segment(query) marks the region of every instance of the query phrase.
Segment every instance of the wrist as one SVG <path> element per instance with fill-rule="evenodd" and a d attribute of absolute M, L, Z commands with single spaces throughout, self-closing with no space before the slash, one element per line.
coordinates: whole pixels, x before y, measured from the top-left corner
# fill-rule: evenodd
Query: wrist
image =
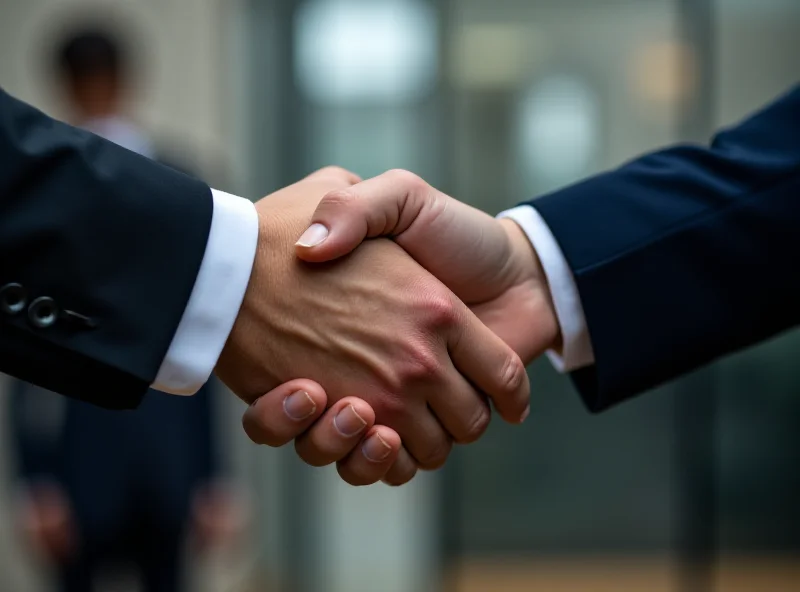
<path fill-rule="evenodd" d="M 213 212 L 204 253 L 193 287 L 171 342 L 152 385 L 156 390 L 176 394 L 193 394 L 207 381 L 219 358 L 237 317 L 252 270 L 257 243 L 258 229 L 258 216 L 253 204 L 247 199 L 212 189 Z"/>
<path fill-rule="evenodd" d="M 249 335 L 248 328 L 253 322 L 250 309 L 256 296 L 260 273 L 260 267 L 263 263 L 264 238 L 267 232 L 264 219 L 256 207 L 258 215 L 256 250 L 253 262 L 242 299 L 232 326 L 221 352 L 214 369 L 216 376 L 232 390 L 235 394 L 250 404 L 250 399 L 243 395 L 242 389 L 251 390 L 251 385 L 241 385 L 236 379 L 237 375 L 244 374 L 241 367 L 244 359 L 246 349 L 244 345 Z"/>
<path fill-rule="evenodd" d="M 534 247 L 522 227 L 514 220 L 510 218 L 502 218 L 498 220 L 508 236 L 512 266 L 516 271 L 515 284 L 528 292 L 528 297 L 532 305 L 536 307 L 536 318 L 541 320 L 537 323 L 537 345 L 535 355 L 539 355 L 546 350 L 551 350 L 559 352 L 563 349 L 563 338 L 549 283 L 541 261 Z"/>
<path fill-rule="evenodd" d="M 254 260 L 238 313 L 215 368 L 216 375 L 231 391 L 248 404 L 278 384 L 275 378 L 264 368 L 267 344 L 277 338 L 274 309 L 274 297 L 291 292 L 286 272 L 287 261 L 294 261 L 293 242 L 290 237 L 291 231 L 281 214 L 280 209 L 271 206 L 263 199 L 256 204 L 258 228 Z M 268 290 L 270 283 L 274 289 Z M 281 323 L 287 320 L 278 318 Z"/>

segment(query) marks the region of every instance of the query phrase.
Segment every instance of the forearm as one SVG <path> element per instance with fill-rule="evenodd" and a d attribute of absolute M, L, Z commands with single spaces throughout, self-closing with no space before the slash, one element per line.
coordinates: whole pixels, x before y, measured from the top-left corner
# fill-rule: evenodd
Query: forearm
<path fill-rule="evenodd" d="M 212 193 L 206 185 L 91 135 L 53 120 L 0 91 L 0 280 L 0 287 L 17 284 L 22 288 L 2 293 L 8 305 L 0 315 L 0 370 L 52 390 L 111 407 L 133 407 L 156 377 L 181 320 L 203 259 L 213 215 Z M 40 298 L 49 298 L 44 309 L 33 304 Z"/>
<path fill-rule="evenodd" d="M 796 302 L 800 296 L 795 239 L 800 223 L 800 136 L 794 132 L 800 124 L 800 90 L 795 90 L 743 123 L 718 135 L 709 147 L 680 146 L 641 157 L 619 169 L 531 202 L 556 238 L 575 279 L 596 360 L 596 364 L 572 374 L 591 409 L 601 409 L 686 372 L 727 353 L 755 343 L 797 324 L 800 316 Z"/>

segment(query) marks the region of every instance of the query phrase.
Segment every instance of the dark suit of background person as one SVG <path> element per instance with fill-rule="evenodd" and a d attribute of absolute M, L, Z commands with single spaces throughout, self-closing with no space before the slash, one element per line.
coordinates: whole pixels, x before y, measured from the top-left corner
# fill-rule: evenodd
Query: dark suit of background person
<path fill-rule="evenodd" d="M 219 476 L 218 457 L 212 427 L 211 387 L 207 385 L 191 399 L 150 392 L 135 412 L 120 413 L 61 396 L 18 381 L 12 387 L 12 421 L 18 473 L 29 496 L 37 495 L 36 503 L 53 503 L 47 496 L 56 492 L 68 505 L 70 539 L 60 542 L 64 548 L 50 550 L 61 592 L 89 592 L 98 575 L 121 568 L 134 569 L 146 592 L 174 592 L 182 589 L 184 543 L 190 527 L 194 499 Z M 42 512 L 53 512 L 59 508 L 44 508 Z"/>
<path fill-rule="evenodd" d="M 74 399 L 66 399 L 19 380 L 12 389 L 12 421 L 19 476 L 29 497 L 28 506 L 43 515 L 67 509 L 71 540 L 49 542 L 68 548 L 50 550 L 57 563 L 60 587 L 65 592 L 88 592 L 101 569 L 114 562 L 136 567 L 148 592 L 169 592 L 181 589 L 182 549 L 190 522 L 192 506 L 218 479 L 217 441 L 212 430 L 212 382 L 205 385 L 195 396 L 187 398 L 170 396 L 151 390 L 135 413 L 117 413 Z M 124 113 L 127 84 L 126 56 L 119 40 L 103 30 L 91 28 L 75 32 L 64 40 L 57 51 L 58 73 L 76 124 L 141 155 L 163 161 L 149 135 Z M 106 385 L 108 397 L 114 397 L 116 386 Z M 122 267 L 129 264 L 122 259 L 115 264 Z"/>
<path fill-rule="evenodd" d="M 681 145 L 641 157 L 622 167 L 530 202 L 547 224 L 569 265 L 579 294 L 594 356 L 593 364 L 573 370 L 572 377 L 590 409 L 600 410 L 726 354 L 775 335 L 800 323 L 800 88 L 795 88 L 742 123 L 718 134 L 709 147 Z"/>

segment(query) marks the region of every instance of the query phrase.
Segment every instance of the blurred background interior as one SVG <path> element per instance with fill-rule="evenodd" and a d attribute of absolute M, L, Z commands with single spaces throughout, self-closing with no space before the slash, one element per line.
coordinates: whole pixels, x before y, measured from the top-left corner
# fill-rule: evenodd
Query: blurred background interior
<path fill-rule="evenodd" d="M 79 118 L 53 54 L 71 27 L 102 23 L 126 49 L 126 96 L 116 103 L 123 135 L 145 151 L 164 146 L 171 158 L 223 190 L 257 199 L 325 164 L 339 164 L 367 177 L 391 168 L 409 168 L 448 193 L 492 213 L 672 141 L 705 140 L 716 127 L 733 122 L 800 80 L 800 2 L 792 0 L 161 0 L 102 1 L 1 0 L 0 11 L 0 86 L 52 114 L 88 127 L 91 117 Z M 197 544 L 182 545 L 188 591 L 352 592 L 619 591 L 719 592 L 800 590 L 800 403 L 799 336 L 795 331 L 598 416 L 588 415 L 568 381 L 541 360 L 530 367 L 534 391 L 531 417 L 521 429 L 495 423 L 480 444 L 457 450 L 443 472 L 419 476 L 409 487 L 355 489 L 340 483 L 334 469 L 314 470 L 301 465 L 291 449 L 276 451 L 249 445 L 238 424 L 242 406 L 219 388 L 212 395 L 215 446 L 228 485 L 239 491 L 228 543 L 199 553 Z M 20 534 L 21 448 L 10 380 L 0 379 L 3 406 L 0 427 L 0 592 L 33 592 L 53 589 L 54 566 Z M 101 573 L 97 590 L 136 590 L 137 577 Z"/>

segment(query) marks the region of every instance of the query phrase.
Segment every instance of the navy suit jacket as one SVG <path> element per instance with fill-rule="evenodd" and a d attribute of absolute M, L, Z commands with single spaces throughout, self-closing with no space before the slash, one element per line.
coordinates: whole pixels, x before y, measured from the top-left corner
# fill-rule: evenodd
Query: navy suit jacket
<path fill-rule="evenodd" d="M 680 145 L 644 156 L 616 169 L 531 202 L 552 230 L 573 273 L 584 309 L 596 363 L 571 374 L 588 407 L 598 411 L 735 350 L 754 344 L 796 325 L 800 319 L 800 86 L 736 126 L 717 134 L 710 146 Z"/>

